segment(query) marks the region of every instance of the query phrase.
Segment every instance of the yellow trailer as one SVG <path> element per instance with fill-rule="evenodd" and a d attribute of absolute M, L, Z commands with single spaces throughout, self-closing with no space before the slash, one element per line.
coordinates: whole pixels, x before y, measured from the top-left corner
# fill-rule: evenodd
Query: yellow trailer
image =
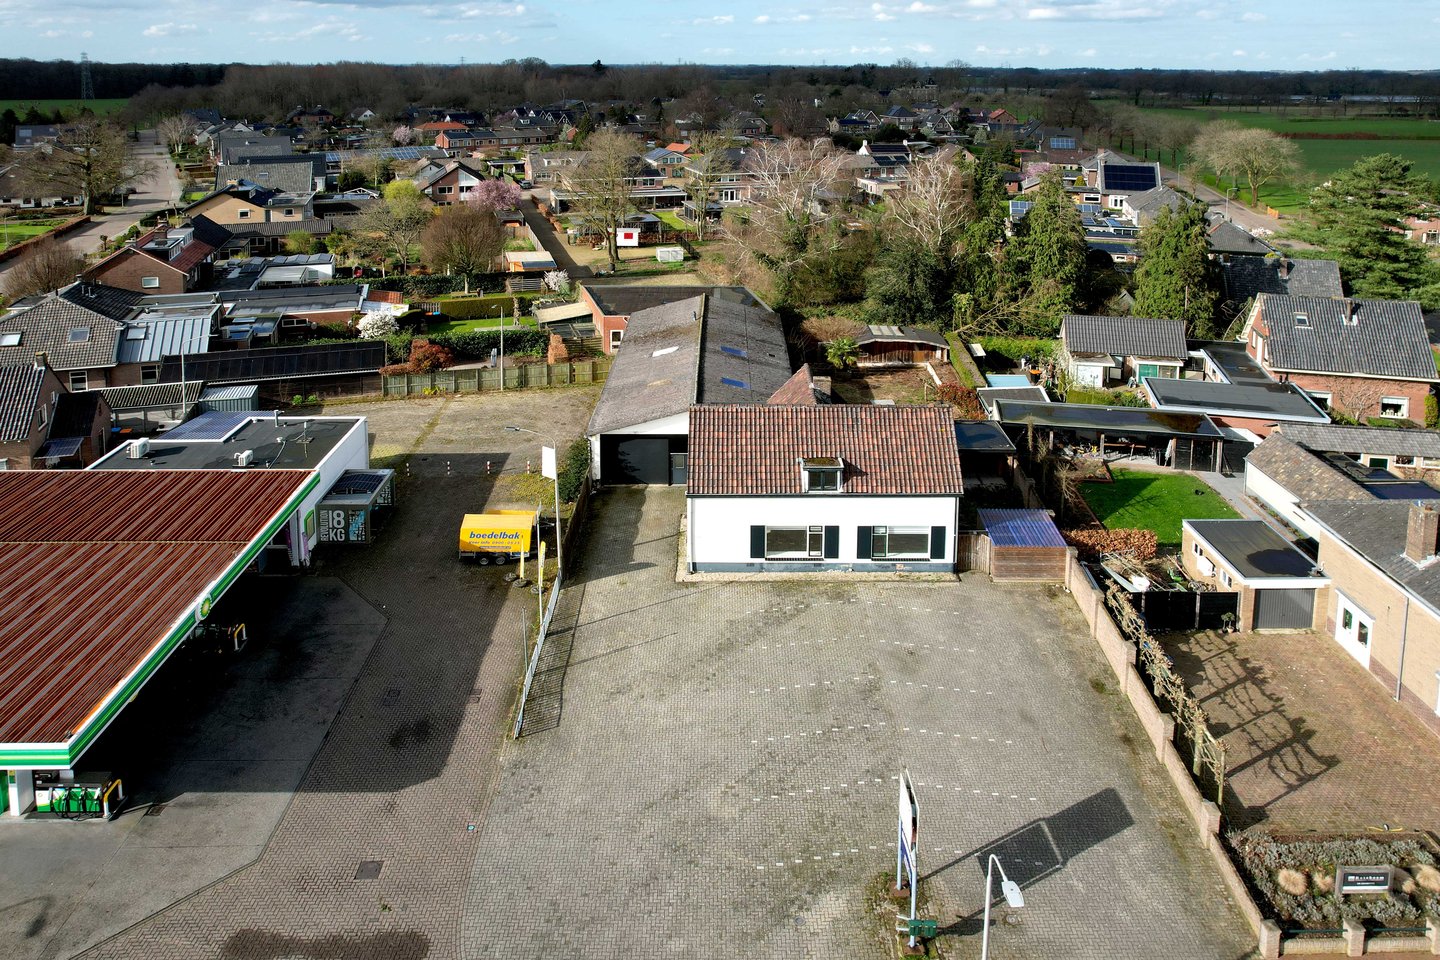
<path fill-rule="evenodd" d="M 531 554 L 532 538 L 537 519 L 537 512 L 533 509 L 509 509 L 480 514 L 465 514 L 459 532 L 458 555 L 461 560 L 471 556 L 482 565 L 491 563 L 502 564 Z"/>

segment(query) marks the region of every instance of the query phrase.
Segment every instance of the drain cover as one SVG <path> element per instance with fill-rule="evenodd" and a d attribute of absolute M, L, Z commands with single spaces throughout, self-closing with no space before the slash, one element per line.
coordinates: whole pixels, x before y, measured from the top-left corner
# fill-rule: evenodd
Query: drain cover
<path fill-rule="evenodd" d="M 159 816 L 164 810 L 167 804 L 161 803 L 156 803 L 147 808 L 144 816 Z"/>
<path fill-rule="evenodd" d="M 355 876 L 355 880 L 362 880 L 375 879 L 379 877 L 383 865 L 383 861 L 375 860 L 366 860 L 359 863 Z"/>
<path fill-rule="evenodd" d="M 381 702 L 381 706 L 392 706 L 399 700 L 402 690 L 398 687 L 391 687 L 386 690 Z"/>

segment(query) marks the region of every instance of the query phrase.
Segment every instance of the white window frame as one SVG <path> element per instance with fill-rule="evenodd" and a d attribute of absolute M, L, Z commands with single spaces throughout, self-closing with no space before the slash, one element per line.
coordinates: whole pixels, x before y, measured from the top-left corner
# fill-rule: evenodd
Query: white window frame
<path fill-rule="evenodd" d="M 157 276 L 146 276 L 141 278 L 140 284 L 143 289 L 156 289 L 160 287 L 160 278 Z"/>
<path fill-rule="evenodd" d="M 23 331 L 10 331 L 8 332 L 0 333 L 0 347 L 6 347 L 19 346 L 23 338 Z"/>
<path fill-rule="evenodd" d="M 824 560 L 824 525 L 809 525 L 807 526 L 765 526 L 765 560 Z M 793 532 L 804 531 L 806 538 L 806 548 L 804 552 L 794 551 L 772 551 L 770 547 L 770 536 L 772 532 Z"/>
<path fill-rule="evenodd" d="M 82 370 L 73 370 L 68 373 L 68 381 L 71 392 L 83 391 L 88 389 L 88 371 Z M 77 386 L 77 376 L 80 380 Z"/>
<path fill-rule="evenodd" d="M 1328 412 L 1331 408 L 1332 397 L 1332 393 L 1321 391 L 1307 391 L 1313 402 L 1323 410 Z"/>
<path fill-rule="evenodd" d="M 159 383 L 159 377 L 161 368 L 160 364 L 143 364 L 140 369 L 141 377 L 141 383 L 146 385 Z"/>
<path fill-rule="evenodd" d="M 612 352 L 620 346 L 623 341 L 624 335 L 624 329 L 617 328 L 610 331 L 609 340 L 610 348 Z"/>
<path fill-rule="evenodd" d="M 930 559 L 930 541 L 931 531 L 929 527 L 911 526 L 896 526 L 878 525 L 872 527 L 871 558 L 879 560 L 911 560 Z M 917 552 L 892 552 L 889 548 L 889 538 L 896 535 L 917 536 L 922 538 L 923 549 Z"/>
<path fill-rule="evenodd" d="M 1402 419 L 1408 419 L 1408 398 L 1402 397 L 1381 397 L 1379 401 L 1380 416 L 1385 418 Z M 1387 413 L 1385 409 L 1387 404 L 1393 405 L 1398 407 L 1398 412 L 1392 413 Z"/>

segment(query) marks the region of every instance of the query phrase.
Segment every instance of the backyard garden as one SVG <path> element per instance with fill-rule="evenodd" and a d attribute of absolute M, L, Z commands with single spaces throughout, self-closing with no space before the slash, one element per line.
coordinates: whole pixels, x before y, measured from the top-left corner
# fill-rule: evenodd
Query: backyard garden
<path fill-rule="evenodd" d="M 1181 524 L 1184 519 L 1231 519 L 1239 516 L 1220 496 L 1200 479 L 1185 473 L 1126 469 L 1110 468 L 1108 482 L 1098 478 L 1084 481 L 1079 486 L 1080 494 L 1098 521 L 1110 530 L 1137 529 L 1154 531 L 1161 550 L 1177 550 L 1181 541 Z"/>

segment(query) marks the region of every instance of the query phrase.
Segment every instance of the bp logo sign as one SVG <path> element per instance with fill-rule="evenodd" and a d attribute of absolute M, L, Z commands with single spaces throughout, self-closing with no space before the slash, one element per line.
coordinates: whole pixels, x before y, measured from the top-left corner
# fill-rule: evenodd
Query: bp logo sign
<path fill-rule="evenodd" d="M 206 618 L 210 615 L 213 605 L 212 599 L 207 595 L 199 604 L 197 610 L 198 619 L 202 620 Z"/>

